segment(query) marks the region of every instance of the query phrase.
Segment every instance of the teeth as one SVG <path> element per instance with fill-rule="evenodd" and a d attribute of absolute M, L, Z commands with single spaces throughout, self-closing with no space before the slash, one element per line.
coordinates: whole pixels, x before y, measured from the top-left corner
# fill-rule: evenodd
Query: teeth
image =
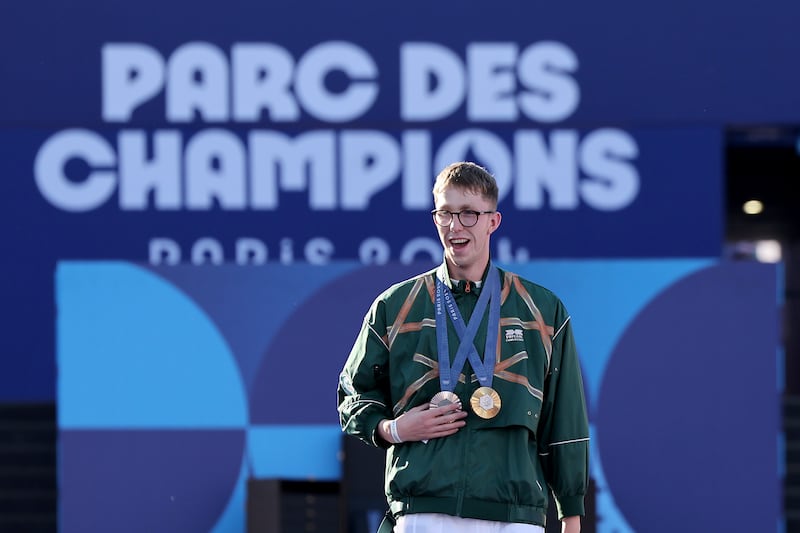
<path fill-rule="evenodd" d="M 466 239 L 451 239 L 451 243 L 456 244 L 463 244 L 469 241 Z"/>

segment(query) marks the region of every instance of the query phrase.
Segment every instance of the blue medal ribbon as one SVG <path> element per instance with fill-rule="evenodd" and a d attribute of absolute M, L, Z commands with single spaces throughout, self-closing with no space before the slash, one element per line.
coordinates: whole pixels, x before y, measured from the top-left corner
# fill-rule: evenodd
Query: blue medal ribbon
<path fill-rule="evenodd" d="M 481 293 L 469 322 L 466 326 L 450 290 L 442 278 L 447 268 L 442 268 L 437 276 L 435 298 L 436 329 L 440 386 L 442 391 L 453 391 L 465 362 L 468 358 L 481 385 L 491 387 L 496 359 L 496 346 L 500 315 L 500 283 L 498 270 L 490 263 L 486 284 Z M 488 304 L 489 309 L 484 356 L 482 361 L 474 344 L 474 339 Z M 447 330 L 447 316 L 449 316 L 460 341 L 452 366 L 450 364 L 449 346 Z"/>

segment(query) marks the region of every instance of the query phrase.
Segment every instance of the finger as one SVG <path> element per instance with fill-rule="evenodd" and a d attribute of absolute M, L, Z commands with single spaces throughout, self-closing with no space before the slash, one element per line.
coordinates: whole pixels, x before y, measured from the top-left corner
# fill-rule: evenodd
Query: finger
<path fill-rule="evenodd" d="M 468 415 L 465 411 L 458 409 L 450 409 L 448 410 L 443 410 L 439 413 L 440 419 L 442 418 L 450 421 L 459 419 Z"/>
<path fill-rule="evenodd" d="M 443 410 L 447 413 L 449 413 L 456 412 L 462 410 L 462 404 L 459 402 L 445 406 Z"/>
<path fill-rule="evenodd" d="M 461 410 L 461 404 L 451 404 L 441 407 L 435 408 L 437 412 L 437 416 L 448 416 L 452 414 Z"/>
<path fill-rule="evenodd" d="M 452 413 L 446 412 L 439 412 L 436 417 L 435 420 L 437 424 L 446 424 L 452 417 Z"/>
<path fill-rule="evenodd" d="M 458 421 L 451 424 L 444 424 L 439 426 L 432 432 L 431 438 L 444 437 L 457 433 L 465 424 L 463 421 Z"/>
<path fill-rule="evenodd" d="M 451 425 L 455 423 L 465 417 L 465 413 L 452 413 L 446 416 L 445 416 L 440 419 L 443 425 Z"/>

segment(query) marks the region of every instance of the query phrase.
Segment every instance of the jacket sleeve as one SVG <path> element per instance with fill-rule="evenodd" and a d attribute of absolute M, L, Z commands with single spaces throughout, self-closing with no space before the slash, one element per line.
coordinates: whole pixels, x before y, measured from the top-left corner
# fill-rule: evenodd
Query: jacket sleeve
<path fill-rule="evenodd" d="M 391 445 L 379 436 L 377 427 L 381 420 L 392 418 L 389 375 L 389 350 L 384 336 L 386 331 L 385 305 L 379 296 L 373 304 L 365 317 L 360 330 L 339 377 L 337 394 L 339 419 L 343 431 L 371 445 L 387 449 Z"/>
<path fill-rule="evenodd" d="M 580 365 L 569 316 L 560 301 L 557 306 L 550 367 L 546 383 L 539 435 L 539 449 L 540 459 L 548 484 L 554 495 L 559 518 L 585 514 L 584 499 L 588 489 L 589 431 Z"/>

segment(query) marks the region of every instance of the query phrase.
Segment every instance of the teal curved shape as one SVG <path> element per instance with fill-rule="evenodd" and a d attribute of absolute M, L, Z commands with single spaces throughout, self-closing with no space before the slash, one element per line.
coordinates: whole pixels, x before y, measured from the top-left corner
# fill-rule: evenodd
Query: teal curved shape
<path fill-rule="evenodd" d="M 57 344 L 59 424 L 61 428 L 243 428 L 247 425 L 248 413 L 245 390 L 239 369 L 226 341 L 209 318 L 192 300 L 174 286 L 145 269 L 127 262 L 60 262 L 56 274 L 57 324 Z"/>

